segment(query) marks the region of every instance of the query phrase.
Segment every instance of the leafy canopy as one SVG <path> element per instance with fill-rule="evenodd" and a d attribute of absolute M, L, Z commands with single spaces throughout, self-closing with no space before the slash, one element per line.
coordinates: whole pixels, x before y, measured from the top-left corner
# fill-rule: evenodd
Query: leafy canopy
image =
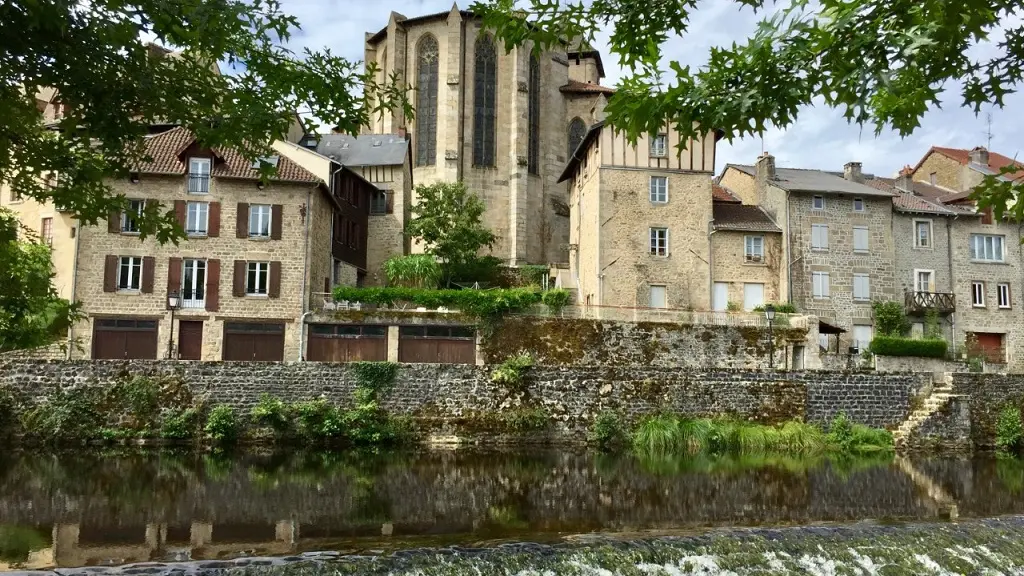
<path fill-rule="evenodd" d="M 395 77 L 383 78 L 371 62 L 364 71 L 361 64 L 321 51 L 294 52 L 283 46 L 298 25 L 295 18 L 282 12 L 279 0 L 178 0 L 171 2 L 148 0 L 112 0 L 92 3 L 69 0 L 14 0 L 0 3 L 0 179 L 25 197 L 56 203 L 89 225 L 124 206 L 125 198 L 115 195 L 103 179 L 127 176 L 144 156 L 141 141 L 151 123 L 182 124 L 210 147 L 235 147 L 250 160 L 271 154 L 269 144 L 284 135 L 299 110 L 347 132 L 356 132 L 376 113 L 397 106 L 412 114 L 404 90 Z M 154 235 L 160 242 L 178 239 L 183 234 L 170 213 L 150 211 L 140 219 L 141 235 Z M 65 115 L 47 130 L 35 98 L 38 88 L 54 88 Z M 176 53 L 148 44 L 142 38 L 151 38 Z M 220 75 L 217 63 L 227 64 L 231 73 Z M 266 176 L 274 169 L 264 165 Z"/>
<path fill-rule="evenodd" d="M 422 242 L 426 253 L 438 258 L 445 269 L 444 283 L 451 279 L 452 271 L 474 263 L 480 250 L 493 245 L 497 237 L 481 223 L 485 207 L 482 201 L 467 189 L 463 182 L 439 182 L 434 184 L 417 186 L 416 191 L 418 201 L 411 209 L 412 218 L 407 227 L 406 234 Z"/>

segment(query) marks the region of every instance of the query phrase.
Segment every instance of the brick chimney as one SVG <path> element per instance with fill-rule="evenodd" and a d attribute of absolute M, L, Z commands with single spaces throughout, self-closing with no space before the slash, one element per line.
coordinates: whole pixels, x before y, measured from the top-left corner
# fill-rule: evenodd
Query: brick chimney
<path fill-rule="evenodd" d="M 970 151 L 969 155 L 971 163 L 987 167 L 989 164 L 989 151 L 984 147 L 978 146 Z"/>
<path fill-rule="evenodd" d="M 860 183 L 864 183 L 864 178 L 862 172 L 862 164 L 859 162 L 849 162 L 844 165 L 844 179 L 854 182 Z"/>
<path fill-rule="evenodd" d="M 763 181 L 776 180 L 776 175 L 775 158 L 767 152 L 763 152 L 758 158 L 756 164 L 756 178 L 759 182 Z"/>
<path fill-rule="evenodd" d="M 913 169 L 907 164 L 903 169 L 901 169 L 895 183 L 896 188 L 902 191 L 913 193 L 913 186 L 912 181 Z"/>

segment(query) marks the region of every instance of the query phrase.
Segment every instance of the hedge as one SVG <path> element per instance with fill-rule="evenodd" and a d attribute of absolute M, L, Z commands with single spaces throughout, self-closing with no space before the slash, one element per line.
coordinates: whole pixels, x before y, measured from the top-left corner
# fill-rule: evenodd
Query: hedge
<path fill-rule="evenodd" d="M 336 301 L 352 301 L 380 305 L 392 305 L 397 302 L 409 302 L 419 306 L 434 309 L 441 307 L 449 307 L 470 315 L 485 318 L 498 316 L 526 308 L 541 301 L 542 293 L 536 290 L 524 289 L 461 290 L 447 289 L 439 290 L 401 287 L 363 288 L 340 286 L 334 289 L 333 296 Z"/>
<path fill-rule="evenodd" d="M 870 345 L 870 351 L 876 355 L 889 356 L 907 356 L 941 358 L 946 357 L 947 347 L 947 341 L 940 339 L 915 339 L 899 337 L 881 336 L 875 336 Z"/>

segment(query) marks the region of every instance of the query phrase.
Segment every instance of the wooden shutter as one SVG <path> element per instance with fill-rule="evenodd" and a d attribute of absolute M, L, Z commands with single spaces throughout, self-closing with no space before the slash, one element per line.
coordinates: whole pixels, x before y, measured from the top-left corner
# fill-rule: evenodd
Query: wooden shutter
<path fill-rule="evenodd" d="M 180 200 L 176 200 L 174 203 L 175 213 L 177 221 L 183 228 L 186 224 L 187 205 L 185 201 Z"/>
<path fill-rule="evenodd" d="M 249 203 L 238 203 L 237 206 L 236 231 L 236 237 L 241 239 L 248 238 Z"/>
<path fill-rule="evenodd" d="M 212 312 L 217 312 L 219 309 L 219 292 L 220 270 L 220 261 L 217 259 L 211 259 L 207 261 L 207 273 L 205 303 L 206 310 Z"/>
<path fill-rule="evenodd" d="M 117 278 L 119 257 L 115 255 L 106 255 L 105 260 L 103 286 L 103 292 L 116 292 L 117 288 Z"/>
<path fill-rule="evenodd" d="M 983 210 L 982 214 L 981 223 L 984 224 L 993 224 L 994 220 L 994 215 L 992 207 L 988 207 Z"/>
<path fill-rule="evenodd" d="M 179 296 L 182 282 L 181 278 L 182 272 L 182 259 L 179 257 L 171 257 L 168 261 L 168 273 L 167 290 L 168 294 L 173 291 L 179 291 Z"/>
<path fill-rule="evenodd" d="M 235 260 L 234 262 L 233 285 L 232 294 L 236 297 L 245 297 L 245 291 L 246 261 L 242 260 Z"/>
<path fill-rule="evenodd" d="M 208 228 L 207 237 L 219 237 L 220 230 L 221 210 L 221 202 L 209 202 L 208 221 Z"/>
<path fill-rule="evenodd" d="M 268 296 L 271 298 L 280 298 L 281 280 L 281 261 L 270 261 L 269 277 Z"/>
<path fill-rule="evenodd" d="M 272 205 L 271 226 L 271 239 L 276 240 L 281 239 L 282 235 L 283 206 L 276 204 Z"/>
<path fill-rule="evenodd" d="M 108 215 L 108 232 L 116 234 L 121 232 L 121 212 L 117 211 L 111 211 Z"/>
<path fill-rule="evenodd" d="M 386 191 L 384 192 L 386 199 L 386 213 L 391 215 L 394 211 L 394 191 Z"/>
<path fill-rule="evenodd" d="M 142 293 L 151 294 L 154 290 L 155 257 L 147 256 L 143 258 L 142 267 L 141 290 Z"/>

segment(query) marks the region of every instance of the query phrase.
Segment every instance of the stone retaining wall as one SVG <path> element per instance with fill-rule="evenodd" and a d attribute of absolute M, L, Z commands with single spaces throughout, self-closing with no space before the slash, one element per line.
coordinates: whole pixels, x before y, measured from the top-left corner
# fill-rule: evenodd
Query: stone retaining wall
<path fill-rule="evenodd" d="M 996 425 L 1000 411 L 1005 405 L 1024 406 L 1024 374 L 957 373 L 952 375 L 953 390 L 957 394 L 968 396 L 971 425 L 971 436 L 975 447 L 994 448 Z"/>

